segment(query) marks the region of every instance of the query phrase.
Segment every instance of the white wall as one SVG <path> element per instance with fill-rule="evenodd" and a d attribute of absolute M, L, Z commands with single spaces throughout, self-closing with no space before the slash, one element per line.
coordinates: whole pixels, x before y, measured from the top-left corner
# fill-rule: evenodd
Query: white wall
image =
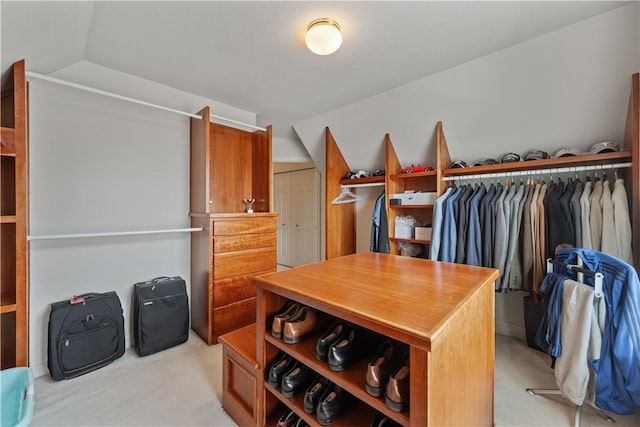
<path fill-rule="evenodd" d="M 379 169 L 385 160 L 382 153 L 384 133 L 389 133 L 399 158 L 404 165 L 420 163 L 435 165 L 435 124 L 442 120 L 451 157 L 471 162 L 483 157 L 498 157 L 504 153 L 514 151 L 521 154 L 535 148 L 546 150 L 551 154 L 561 147 L 574 146 L 586 149 L 596 142 L 606 140 L 623 142 L 632 73 L 640 72 L 640 5 L 636 2 L 629 5 L 544 35 L 384 93 L 306 120 L 293 126 L 321 172 L 325 170 L 324 147 L 324 130 L 328 125 L 350 169 Z M 497 331 L 508 334 L 524 336 L 520 294 L 516 297 L 500 295 L 496 299 Z M 360 221 L 371 221 L 366 215 L 358 215 L 358 231 L 366 228 Z"/>
<path fill-rule="evenodd" d="M 187 117 L 32 79 L 30 86 L 30 236 L 38 236 L 51 234 L 168 229 L 189 227 L 189 121 Z M 116 291 L 122 301 L 125 317 L 127 347 L 131 344 L 130 312 L 133 283 L 164 275 L 180 275 L 190 284 L 190 237 L 188 233 L 125 237 L 109 237 L 60 240 L 32 240 L 30 246 L 30 360 L 36 375 L 47 373 L 47 323 L 51 303 L 87 292 Z M 81 62 L 55 73 L 56 77 L 189 112 L 194 113 L 209 104 L 214 113 L 248 123 L 255 123 L 255 114 L 244 111 L 86 62 Z"/>

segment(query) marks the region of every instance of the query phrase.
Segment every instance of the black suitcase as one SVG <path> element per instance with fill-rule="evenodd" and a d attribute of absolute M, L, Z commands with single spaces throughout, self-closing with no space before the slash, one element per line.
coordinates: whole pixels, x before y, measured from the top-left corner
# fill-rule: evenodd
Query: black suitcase
<path fill-rule="evenodd" d="M 51 377 L 55 380 L 70 379 L 106 366 L 123 355 L 125 351 L 124 318 L 120 300 L 114 291 L 104 293 L 87 293 L 68 300 L 54 302 L 51 306 L 48 327 L 48 367 Z"/>
<path fill-rule="evenodd" d="M 160 277 L 144 282 L 134 284 L 134 299 L 133 308 L 135 348 L 139 356 L 146 356 L 183 343 L 187 341 L 189 332 L 189 308 L 185 282 L 181 277 Z"/>

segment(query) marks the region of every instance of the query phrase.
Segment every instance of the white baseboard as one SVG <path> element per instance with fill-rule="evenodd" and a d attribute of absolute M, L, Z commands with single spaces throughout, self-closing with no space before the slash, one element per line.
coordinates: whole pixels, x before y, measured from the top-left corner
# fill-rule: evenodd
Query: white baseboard
<path fill-rule="evenodd" d="M 496 334 L 504 335 L 507 336 L 523 340 L 526 340 L 526 335 L 524 326 L 516 324 L 506 322 L 496 321 L 495 326 L 495 330 Z"/>

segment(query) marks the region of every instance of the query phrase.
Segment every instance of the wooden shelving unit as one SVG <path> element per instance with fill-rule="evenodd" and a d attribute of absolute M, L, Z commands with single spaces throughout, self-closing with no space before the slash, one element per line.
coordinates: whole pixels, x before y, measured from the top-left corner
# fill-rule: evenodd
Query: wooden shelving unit
<path fill-rule="evenodd" d="M 390 249 L 390 254 L 400 254 L 399 243 L 409 243 L 421 245 L 422 252 L 419 256 L 423 258 L 428 258 L 429 241 L 399 238 L 395 238 L 395 218 L 401 216 L 412 216 L 423 226 L 431 226 L 433 214 L 433 205 L 391 205 L 389 201 L 394 194 L 401 193 L 410 190 L 424 192 L 437 192 L 438 176 L 438 170 L 410 173 L 402 173 L 402 164 L 398 158 L 389 134 L 385 134 L 385 168 L 388 174 L 386 185 L 386 200 Z"/>
<path fill-rule="evenodd" d="M 27 242 L 28 224 L 28 112 L 27 89 L 24 61 L 19 61 L 14 64 L 3 81 L 7 85 L 2 87 L 1 96 L 0 151 L 0 181 L 1 185 L 0 204 L 0 252 L 2 253 L 0 271 L 0 369 L 28 365 L 28 311 L 29 307 L 28 270 L 28 246 Z"/>

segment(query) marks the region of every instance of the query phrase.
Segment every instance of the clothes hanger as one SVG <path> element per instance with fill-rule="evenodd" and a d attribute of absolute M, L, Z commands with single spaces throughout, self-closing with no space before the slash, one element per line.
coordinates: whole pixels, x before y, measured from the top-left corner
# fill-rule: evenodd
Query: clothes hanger
<path fill-rule="evenodd" d="M 343 204 L 354 203 L 361 199 L 357 194 L 350 191 L 349 187 L 342 186 L 341 193 L 337 197 L 333 199 L 332 204 Z"/>

